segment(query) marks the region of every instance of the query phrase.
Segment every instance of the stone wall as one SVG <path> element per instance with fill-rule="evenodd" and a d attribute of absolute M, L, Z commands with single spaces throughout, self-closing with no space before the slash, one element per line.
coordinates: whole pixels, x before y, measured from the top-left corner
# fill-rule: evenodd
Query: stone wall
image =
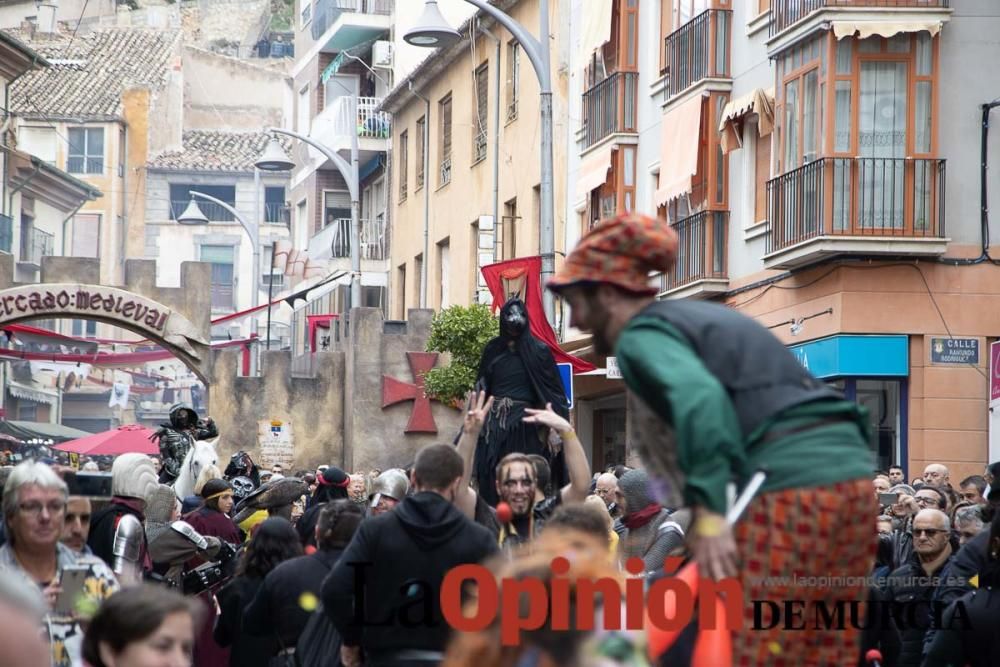
<path fill-rule="evenodd" d="M 256 461 L 259 457 L 257 442 L 257 425 L 259 420 L 274 419 L 292 423 L 295 452 L 294 467 L 312 469 L 322 463 L 341 465 L 344 457 L 343 421 L 345 388 L 343 383 L 345 355 L 341 352 L 323 352 L 316 355 L 316 373 L 314 378 L 292 377 L 290 352 L 263 352 L 262 357 L 262 375 L 258 377 L 238 377 L 239 350 L 221 350 L 215 356 L 215 381 L 209 391 L 209 413 L 215 420 L 220 431 L 220 460 L 227 460 L 229 455 L 240 450 L 249 451 Z"/>
<path fill-rule="evenodd" d="M 384 322 L 379 309 L 365 308 L 352 310 L 349 324 L 341 331 L 332 351 L 316 353 L 314 378 L 293 377 L 290 371 L 290 352 L 265 352 L 262 378 L 237 377 L 238 352 L 225 350 L 215 355 L 214 382 L 209 393 L 209 411 L 218 424 L 221 433 L 220 452 L 223 461 L 233 452 L 243 449 L 259 456 L 256 438 L 258 420 L 273 419 L 291 422 L 294 436 L 294 469 L 310 469 L 325 462 L 353 471 L 409 466 L 420 447 L 437 442 L 452 442 L 460 427 L 461 411 L 432 402 L 430 407 L 438 433 L 405 433 L 415 402 L 409 399 L 382 410 L 384 374 L 408 384 L 415 383 L 406 352 L 423 352 L 433 311 L 412 309 L 408 322 Z"/>

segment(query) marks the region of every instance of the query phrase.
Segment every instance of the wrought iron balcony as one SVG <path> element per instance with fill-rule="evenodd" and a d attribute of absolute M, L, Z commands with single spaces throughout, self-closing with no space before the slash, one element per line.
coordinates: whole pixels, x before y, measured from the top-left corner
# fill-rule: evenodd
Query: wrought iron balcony
<path fill-rule="evenodd" d="M 593 86 L 583 94 L 584 150 L 615 133 L 637 132 L 637 106 L 638 72 L 615 72 Z"/>
<path fill-rule="evenodd" d="M 264 222 L 270 224 L 276 224 L 288 226 L 290 223 L 290 208 L 288 205 L 276 203 L 264 203 Z"/>
<path fill-rule="evenodd" d="M 335 220 L 314 236 L 309 245 L 310 258 L 315 255 L 317 259 L 349 259 L 351 250 L 351 218 L 341 218 Z M 373 219 L 360 219 L 361 260 L 383 260 L 387 258 L 387 248 L 384 216 L 380 215 Z"/>
<path fill-rule="evenodd" d="M 670 225 L 678 235 L 678 247 L 677 260 L 672 270 L 663 275 L 663 290 L 667 291 L 702 280 L 727 278 L 727 242 L 729 213 L 725 211 L 702 211 Z"/>
<path fill-rule="evenodd" d="M 947 8 L 950 0 L 771 0 L 771 21 L 768 34 L 772 36 L 802 20 L 812 13 L 824 8 L 884 8 L 889 10 L 935 8 Z"/>
<path fill-rule="evenodd" d="M 770 180 L 767 185 L 770 231 L 767 244 L 768 255 L 818 237 L 864 237 L 898 239 L 945 238 L 945 161 L 941 159 L 860 158 L 822 158 Z"/>
<path fill-rule="evenodd" d="M 321 38 L 329 27 L 335 23 L 342 14 L 351 13 L 388 16 L 393 14 L 395 0 L 317 0 L 314 4 L 313 18 L 311 27 L 313 40 Z"/>
<path fill-rule="evenodd" d="M 665 38 L 665 72 L 669 74 L 668 92 L 670 97 L 675 96 L 705 78 L 730 78 L 730 61 L 732 11 L 711 9 L 703 12 Z"/>
<path fill-rule="evenodd" d="M 54 254 L 54 235 L 39 229 L 32 227 L 21 237 L 21 256 L 18 262 L 26 264 L 40 267 L 41 263 L 41 258 L 45 256 L 50 256 Z"/>

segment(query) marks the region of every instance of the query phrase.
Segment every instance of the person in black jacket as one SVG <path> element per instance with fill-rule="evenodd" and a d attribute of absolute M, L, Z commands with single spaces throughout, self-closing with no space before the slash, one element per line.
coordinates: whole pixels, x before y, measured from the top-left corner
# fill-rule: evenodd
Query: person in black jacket
<path fill-rule="evenodd" d="M 953 602 L 945 611 L 940 629 L 935 634 L 923 663 L 924 667 L 994 667 L 1000 664 L 1000 634 L 996 633 L 1000 625 L 1000 514 L 996 515 L 989 530 L 988 558 L 978 573 L 978 588 L 972 590 Z"/>
<path fill-rule="evenodd" d="M 338 467 L 329 466 L 316 478 L 317 486 L 312 495 L 309 499 L 306 512 L 297 521 L 296 526 L 300 539 L 304 547 L 316 546 L 315 533 L 320 511 L 325 503 L 333 500 L 349 498 L 350 476 Z"/>
<path fill-rule="evenodd" d="M 921 663 L 924 637 L 930 626 L 934 616 L 931 604 L 934 591 L 943 571 L 954 553 L 950 539 L 950 522 L 946 514 L 936 509 L 923 509 L 914 517 L 912 531 L 914 552 L 909 561 L 891 573 L 880 599 L 885 603 L 901 605 L 904 613 L 891 615 L 887 623 L 880 628 L 882 636 L 880 642 L 883 647 L 894 644 L 898 635 L 900 649 L 898 667 L 919 667 Z"/>
<path fill-rule="evenodd" d="M 267 575 L 280 564 L 289 559 L 302 555 L 303 549 L 291 524 L 285 518 L 271 517 L 259 524 L 241 558 L 235 577 L 220 590 L 217 597 L 221 611 L 214 629 L 214 639 L 222 647 L 232 646 L 228 664 L 232 667 L 267 667 L 271 657 L 281 650 L 277 635 L 273 633 L 267 636 L 256 636 L 245 633 L 243 625 L 243 613 L 245 608 L 255 596 Z"/>
<path fill-rule="evenodd" d="M 363 663 L 368 667 L 410 667 L 434 665 L 441 661 L 449 633 L 440 606 L 440 585 L 448 571 L 459 565 L 477 563 L 498 552 L 497 543 L 487 529 L 472 522 L 453 505 L 463 474 L 463 460 L 451 445 L 437 444 L 423 448 L 417 455 L 411 475 L 414 494 L 406 497 L 392 512 L 365 520 L 322 587 L 322 603 L 342 639 L 341 659 L 345 667 L 355 667 Z"/>
<path fill-rule="evenodd" d="M 349 543 L 363 518 L 362 509 L 349 500 L 341 499 L 324 504 L 320 513 L 315 538 L 319 549 L 315 553 L 291 559 L 280 564 L 266 576 L 262 585 L 244 612 L 244 632 L 259 636 L 278 636 L 283 647 L 294 647 L 316 604 L 323 582 Z"/>

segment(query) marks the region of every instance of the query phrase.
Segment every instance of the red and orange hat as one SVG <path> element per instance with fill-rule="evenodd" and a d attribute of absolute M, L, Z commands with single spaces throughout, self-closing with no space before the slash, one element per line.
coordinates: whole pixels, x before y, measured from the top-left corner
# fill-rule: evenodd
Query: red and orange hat
<path fill-rule="evenodd" d="M 655 294 L 657 290 L 650 285 L 649 272 L 669 270 L 675 264 L 678 242 L 677 235 L 666 221 L 635 213 L 628 213 L 603 221 L 591 229 L 580 241 L 567 258 L 563 266 L 547 284 L 547 288 L 557 292 L 570 286 L 588 283 L 608 283 L 635 294 Z"/>

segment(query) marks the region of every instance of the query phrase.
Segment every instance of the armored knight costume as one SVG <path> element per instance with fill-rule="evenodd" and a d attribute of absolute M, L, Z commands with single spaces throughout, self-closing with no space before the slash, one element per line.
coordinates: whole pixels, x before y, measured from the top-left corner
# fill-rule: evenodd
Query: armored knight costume
<path fill-rule="evenodd" d="M 152 569 L 144 527 L 145 518 L 144 513 L 146 500 L 156 489 L 158 485 L 156 473 L 152 460 L 143 454 L 130 453 L 119 456 L 112 466 L 112 499 L 109 505 L 95 514 L 92 519 L 88 543 L 93 553 L 106 562 L 123 585 L 139 584 Z"/>
<path fill-rule="evenodd" d="M 162 424 L 160 428 L 153 436 L 158 444 L 162 461 L 162 467 L 159 481 L 170 484 L 178 477 L 181 466 L 188 452 L 193 446 L 195 441 L 216 438 L 219 434 L 213 419 L 201 420 L 190 405 L 179 403 L 172 406 L 169 412 L 169 422 Z"/>

